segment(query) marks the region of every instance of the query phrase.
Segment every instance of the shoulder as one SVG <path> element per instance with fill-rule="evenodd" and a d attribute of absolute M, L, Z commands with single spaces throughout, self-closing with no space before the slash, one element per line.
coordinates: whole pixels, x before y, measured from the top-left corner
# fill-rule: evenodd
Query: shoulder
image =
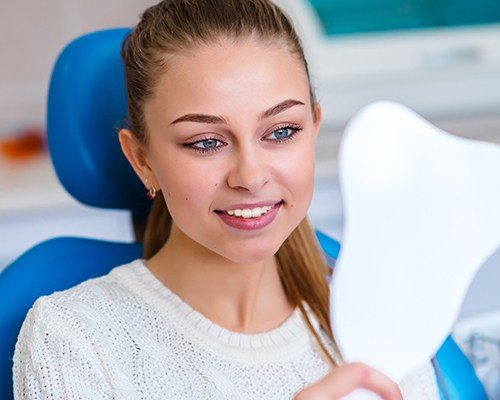
<path fill-rule="evenodd" d="M 134 291 L 131 288 L 131 283 L 136 282 L 136 278 L 139 260 L 134 261 L 114 267 L 105 275 L 84 281 L 68 289 L 55 292 L 48 296 L 43 296 L 48 300 L 53 302 L 67 305 L 71 304 L 75 306 L 79 304 L 98 305 L 104 302 L 115 301 L 119 301 L 134 295 Z"/>
<path fill-rule="evenodd" d="M 112 381 L 108 381 L 107 371 L 113 368 L 113 363 L 118 364 L 108 353 L 121 354 L 122 348 L 110 347 L 114 340 L 118 342 L 123 341 L 123 335 L 115 334 L 118 320 L 127 324 L 127 310 L 119 307 L 121 301 L 130 302 L 132 292 L 123 284 L 121 274 L 129 268 L 128 264 L 113 269 L 105 276 L 90 279 L 71 288 L 38 298 L 29 310 L 24 320 L 17 338 L 13 359 L 13 387 L 16 398 L 39 398 L 40 392 L 51 398 L 87 398 L 89 393 L 95 393 L 95 398 L 111 398 Z"/>
<path fill-rule="evenodd" d="M 117 312 L 128 304 L 137 302 L 136 294 L 127 283 L 134 280 L 134 269 L 138 260 L 115 267 L 107 274 L 103 276 L 89 279 L 65 290 L 55 292 L 49 295 L 39 297 L 28 311 L 25 322 L 36 324 L 39 328 L 46 327 L 50 324 L 61 323 L 74 327 L 78 318 L 80 324 L 86 320 L 95 321 L 101 317 L 109 317 L 111 311 Z"/>

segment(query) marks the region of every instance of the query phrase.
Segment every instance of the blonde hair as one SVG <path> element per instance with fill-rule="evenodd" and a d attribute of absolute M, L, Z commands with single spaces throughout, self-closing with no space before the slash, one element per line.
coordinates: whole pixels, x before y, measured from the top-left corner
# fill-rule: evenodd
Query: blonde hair
<path fill-rule="evenodd" d="M 139 23 L 123 43 L 122 56 L 125 66 L 128 103 L 128 125 L 140 143 L 146 145 L 148 141 L 143 105 L 151 97 L 161 74 L 168 70 L 168 55 L 204 44 L 209 44 L 221 38 L 237 38 L 255 36 L 262 41 L 271 42 L 284 46 L 303 63 L 308 78 L 313 116 L 316 119 L 314 107 L 316 103 L 302 46 L 291 22 L 279 7 L 267 0 L 165 0 L 145 10 Z M 329 289 L 327 278 L 331 273 L 307 215 L 285 241 L 276 254 L 279 270 L 279 275 L 289 302 L 299 308 L 310 330 L 332 368 L 336 365 L 335 357 L 340 357 L 330 325 L 329 304 Z M 145 229 L 143 257 L 147 259 L 154 255 L 167 241 L 171 230 L 172 220 L 161 192 L 159 192 L 153 202 Z M 307 304 L 317 319 L 321 328 L 333 343 L 334 355 L 329 353 L 312 324 L 302 302 Z"/>

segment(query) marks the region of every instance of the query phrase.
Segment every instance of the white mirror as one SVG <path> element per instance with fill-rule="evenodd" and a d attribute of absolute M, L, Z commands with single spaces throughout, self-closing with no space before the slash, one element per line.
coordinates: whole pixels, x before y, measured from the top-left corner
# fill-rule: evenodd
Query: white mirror
<path fill-rule="evenodd" d="M 340 350 L 346 361 L 362 361 L 382 371 L 396 381 L 431 359 L 449 334 L 460 310 L 464 296 L 477 271 L 485 261 L 500 245 L 500 146 L 492 143 L 463 139 L 440 130 L 404 106 L 388 102 L 377 102 L 361 110 L 348 124 L 340 147 L 339 160 L 339 175 L 344 211 L 344 229 L 341 249 L 331 284 L 331 306 L 332 325 Z"/>

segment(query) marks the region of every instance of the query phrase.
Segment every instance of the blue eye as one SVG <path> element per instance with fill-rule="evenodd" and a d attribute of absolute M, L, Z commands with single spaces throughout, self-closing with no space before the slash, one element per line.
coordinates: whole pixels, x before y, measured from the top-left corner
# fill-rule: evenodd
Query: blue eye
<path fill-rule="evenodd" d="M 272 141 L 281 142 L 292 139 L 301 129 L 301 128 L 294 126 L 285 126 L 277 129 L 269 134 L 268 136 L 273 135 L 277 138 L 272 140 Z"/>
<path fill-rule="evenodd" d="M 189 147 L 196 151 L 198 151 L 202 153 L 207 153 L 216 151 L 220 148 L 224 146 L 224 145 L 217 146 L 217 143 L 222 143 L 221 141 L 215 138 L 207 138 L 192 143 L 188 143 L 184 145 L 188 147 Z"/>
<path fill-rule="evenodd" d="M 202 147 L 200 148 L 207 149 L 214 149 L 218 147 L 217 144 L 218 140 L 210 138 L 211 139 L 205 139 L 196 143 L 197 144 L 202 144 Z"/>

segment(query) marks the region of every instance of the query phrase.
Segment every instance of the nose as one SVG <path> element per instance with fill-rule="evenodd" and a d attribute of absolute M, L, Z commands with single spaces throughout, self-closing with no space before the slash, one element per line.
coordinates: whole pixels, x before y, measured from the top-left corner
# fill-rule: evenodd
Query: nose
<path fill-rule="evenodd" d="M 248 145 L 246 148 L 234 152 L 233 157 L 233 162 L 227 177 L 228 186 L 234 189 L 256 193 L 270 180 L 271 175 L 271 171 L 265 156 L 264 151 Z"/>

